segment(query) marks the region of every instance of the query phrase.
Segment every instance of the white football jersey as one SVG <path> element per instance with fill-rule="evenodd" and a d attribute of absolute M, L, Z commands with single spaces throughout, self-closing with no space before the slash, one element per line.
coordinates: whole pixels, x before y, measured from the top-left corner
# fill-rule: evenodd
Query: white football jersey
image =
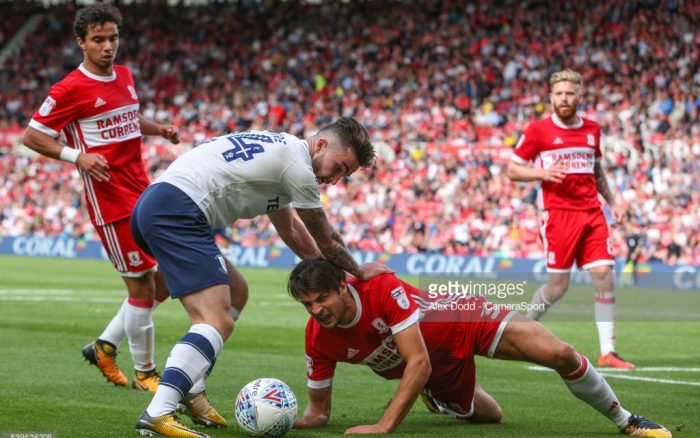
<path fill-rule="evenodd" d="M 290 134 L 267 131 L 245 131 L 217 137 L 192 149 L 175 160 L 153 184 L 166 182 L 177 187 L 191 197 L 205 214 L 210 225 L 215 228 L 224 228 L 239 218 L 251 218 L 283 207 L 291 203 L 296 208 L 321 208 L 318 184 L 312 169 L 308 143 Z"/>

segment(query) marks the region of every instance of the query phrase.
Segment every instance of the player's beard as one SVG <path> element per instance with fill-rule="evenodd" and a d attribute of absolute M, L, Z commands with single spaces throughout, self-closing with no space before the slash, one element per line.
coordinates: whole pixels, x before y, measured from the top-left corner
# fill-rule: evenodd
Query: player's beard
<path fill-rule="evenodd" d="M 565 122 L 573 122 L 576 116 L 576 106 L 564 106 L 560 105 L 555 107 L 555 112 L 560 119 Z"/>

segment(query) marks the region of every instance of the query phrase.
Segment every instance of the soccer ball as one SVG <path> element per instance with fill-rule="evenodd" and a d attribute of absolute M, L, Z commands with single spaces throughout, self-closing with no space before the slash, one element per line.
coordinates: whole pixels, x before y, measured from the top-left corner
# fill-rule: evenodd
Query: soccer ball
<path fill-rule="evenodd" d="M 236 399 L 235 408 L 236 419 L 242 428 L 253 435 L 272 438 L 281 437 L 291 430 L 298 409 L 296 397 L 290 387 L 280 380 L 272 378 L 259 378 L 245 385 L 240 391 Z"/>

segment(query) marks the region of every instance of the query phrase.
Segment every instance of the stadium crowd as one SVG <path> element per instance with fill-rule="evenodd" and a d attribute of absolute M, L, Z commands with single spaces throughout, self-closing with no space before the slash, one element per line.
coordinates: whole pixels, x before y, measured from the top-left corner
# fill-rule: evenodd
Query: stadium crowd
<path fill-rule="evenodd" d="M 174 148 L 157 139 L 146 139 L 144 158 L 153 179 L 183 150 L 217 134 L 246 129 L 272 129 L 307 136 L 336 116 L 352 115 L 365 124 L 381 156 L 373 170 L 354 174 L 351 182 L 325 188 L 323 196 L 330 217 L 352 248 L 390 252 L 443 251 L 453 254 L 498 255 L 508 257 L 541 257 L 534 185 L 509 183 L 503 169 L 519 136 L 528 123 L 549 113 L 547 79 L 550 72 L 566 67 L 581 71 L 586 82 L 581 111 L 602 125 L 606 173 L 628 211 L 628 222 L 614 227 L 615 252 L 625 258 L 629 233 L 642 234 L 645 249 L 641 260 L 700 264 L 700 29 L 700 3 L 675 0 L 658 1 L 558 2 L 509 0 L 504 2 L 434 1 L 413 2 L 370 1 L 309 4 L 247 1 L 196 6 L 168 6 L 163 2 L 130 3 L 119 7 L 126 18 L 117 62 L 129 65 L 135 76 L 144 116 L 179 125 L 184 147 Z M 28 156 L 12 144 L 0 144 L 0 235 L 34 234 L 96 238 L 84 209 L 78 172 L 64 163 Z M 76 6 L 71 3 L 42 8 L 26 2 L 26 10 L 15 12 L 24 19 L 38 9 L 45 15 L 37 28 L 0 68 L 0 129 L 24 128 L 52 85 L 83 59 L 72 38 L 71 21 Z M 247 245 L 281 244 L 267 219 L 223 229 L 221 239 Z M 17 28 L 13 19 L 2 27 L 2 45 Z"/>

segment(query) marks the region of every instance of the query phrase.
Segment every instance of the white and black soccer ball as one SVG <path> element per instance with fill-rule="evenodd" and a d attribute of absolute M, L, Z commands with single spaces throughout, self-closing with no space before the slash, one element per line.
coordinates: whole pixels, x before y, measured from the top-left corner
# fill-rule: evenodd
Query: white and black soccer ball
<path fill-rule="evenodd" d="M 268 437 L 272 438 L 281 437 L 291 430 L 298 408 L 296 396 L 289 386 L 280 380 L 272 378 L 259 378 L 245 385 L 238 394 L 235 404 L 235 412 L 237 421 L 243 429 L 255 436 Z"/>

